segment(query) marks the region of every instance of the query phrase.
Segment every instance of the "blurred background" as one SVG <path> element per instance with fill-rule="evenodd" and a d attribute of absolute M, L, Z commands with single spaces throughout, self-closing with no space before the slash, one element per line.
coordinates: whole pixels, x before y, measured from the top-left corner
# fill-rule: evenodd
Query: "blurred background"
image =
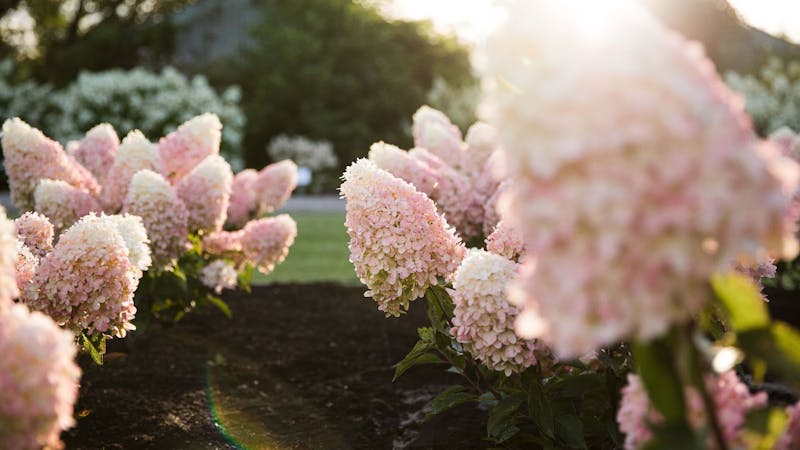
<path fill-rule="evenodd" d="M 462 128 L 472 123 L 480 86 L 471 67 L 471 51 L 502 17 L 492 0 L 0 0 L 0 113 L 4 118 L 18 116 L 64 143 L 80 136 L 98 122 L 110 122 L 121 136 L 138 127 L 154 141 L 188 118 L 205 110 L 217 113 L 224 124 L 223 153 L 237 170 L 246 166 L 259 168 L 272 160 L 290 157 L 315 173 L 307 192 L 334 192 L 340 172 L 354 158 L 365 155 L 371 142 L 383 140 L 405 147 L 411 146 L 410 117 L 419 106 L 426 103 L 445 112 Z M 744 91 L 760 132 L 767 133 L 782 125 L 800 125 L 797 97 L 799 71 L 791 62 L 800 59 L 800 47 L 791 39 L 800 39 L 800 7 L 788 0 L 640 0 L 672 27 L 704 44 L 711 58 L 735 88 Z"/>

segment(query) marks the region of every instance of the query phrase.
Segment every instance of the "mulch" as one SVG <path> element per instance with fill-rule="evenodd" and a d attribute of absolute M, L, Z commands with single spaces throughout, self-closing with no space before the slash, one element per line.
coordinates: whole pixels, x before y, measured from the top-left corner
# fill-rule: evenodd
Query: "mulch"
<path fill-rule="evenodd" d="M 455 376 L 435 367 L 414 368 L 393 384 L 393 367 L 416 342 L 416 328 L 425 324 L 424 304 L 413 305 L 408 316 L 386 319 L 371 300 L 363 297 L 364 288 L 327 284 L 255 286 L 252 293 L 233 292 L 225 297 L 234 315 L 230 320 L 216 310 L 200 311 L 175 324 L 155 324 L 111 345 L 104 366 L 94 366 L 85 356 L 80 360 L 84 373 L 77 410 L 78 425 L 62 435 L 68 449 L 392 449 L 486 449 L 484 414 L 468 404 L 424 423 L 424 405 L 439 392 L 456 381 Z"/>

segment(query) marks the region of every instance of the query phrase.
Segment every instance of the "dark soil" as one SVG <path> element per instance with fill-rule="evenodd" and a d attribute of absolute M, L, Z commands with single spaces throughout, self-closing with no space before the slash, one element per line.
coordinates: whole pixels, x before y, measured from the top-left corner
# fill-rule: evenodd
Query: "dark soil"
<path fill-rule="evenodd" d="M 425 322 L 423 305 L 415 305 L 406 317 L 385 319 L 371 300 L 363 298 L 363 289 L 332 284 L 257 286 L 251 294 L 235 293 L 226 297 L 234 316 L 229 320 L 216 310 L 192 314 L 176 325 L 156 325 L 116 343 L 110 350 L 104 366 L 97 367 L 83 357 L 84 376 L 76 412 L 80 417 L 77 426 L 62 436 L 68 449 L 392 449 L 484 449 L 485 414 L 468 404 L 423 424 L 423 406 L 437 393 L 457 380 L 440 368 L 422 367 L 413 369 L 392 384 L 393 366 L 416 342 L 416 328 Z"/>

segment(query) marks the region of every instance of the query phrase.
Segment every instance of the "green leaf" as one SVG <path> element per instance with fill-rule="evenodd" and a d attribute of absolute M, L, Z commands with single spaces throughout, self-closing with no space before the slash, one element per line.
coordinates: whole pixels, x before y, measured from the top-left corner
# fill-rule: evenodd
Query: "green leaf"
<path fill-rule="evenodd" d="M 526 380 L 528 389 L 528 405 L 529 413 L 534 423 L 548 438 L 555 438 L 555 425 L 551 403 L 545 397 L 541 382 L 540 368 L 537 366 L 528 370 L 535 371 L 536 376 L 530 380 Z"/>
<path fill-rule="evenodd" d="M 214 306 L 218 308 L 228 319 L 232 319 L 232 313 L 228 305 L 219 297 L 211 295 L 206 295 L 206 300 Z"/>
<path fill-rule="evenodd" d="M 761 408 L 748 413 L 744 430 L 742 433 L 746 448 L 757 450 L 769 450 L 774 448 L 778 440 L 783 433 L 788 420 L 788 416 L 784 408 L 771 408 L 767 409 Z"/>
<path fill-rule="evenodd" d="M 518 430 L 515 425 L 515 415 L 522 404 L 525 400 L 520 396 L 509 396 L 502 399 L 490 410 L 487 425 L 487 434 L 498 443 L 509 439 L 516 431 L 512 433 L 508 430 Z"/>
<path fill-rule="evenodd" d="M 555 418 L 555 429 L 557 438 L 570 448 L 581 449 L 587 449 L 584 437 L 583 423 L 577 415 L 563 415 Z"/>
<path fill-rule="evenodd" d="M 755 283 L 746 276 L 735 273 L 716 274 L 711 277 L 711 285 L 717 298 L 727 313 L 729 323 L 733 330 L 739 332 L 768 327 L 770 322 L 768 309 Z"/>
<path fill-rule="evenodd" d="M 671 351 L 665 340 L 660 339 L 645 343 L 635 343 L 632 347 L 634 358 L 639 367 L 639 373 L 650 398 L 656 408 L 668 422 L 685 423 L 685 404 L 683 388 L 676 369 L 673 364 Z"/>
<path fill-rule="evenodd" d="M 105 352 L 105 339 L 101 336 L 93 338 L 88 336 L 82 331 L 79 336 L 79 340 L 82 347 L 91 357 L 94 362 L 98 365 L 103 365 L 103 356 Z"/>
<path fill-rule="evenodd" d="M 463 386 L 457 385 L 448 388 L 437 396 L 425 406 L 431 410 L 425 416 L 426 421 L 434 416 L 454 407 L 468 402 L 477 401 L 478 397 L 474 394 L 467 392 Z"/>
<path fill-rule="evenodd" d="M 765 362 L 768 371 L 780 375 L 785 382 L 792 384 L 796 387 L 800 386 L 800 332 L 784 322 L 776 321 L 767 329 L 761 329 L 751 330 L 741 333 L 737 337 L 739 346 L 744 350 L 747 355 L 754 355 L 756 359 Z"/>
<path fill-rule="evenodd" d="M 693 432 L 691 428 L 686 424 L 669 423 L 659 426 L 651 425 L 653 435 L 643 448 L 646 450 L 673 450 L 677 449 L 686 450 L 705 450 L 706 446 L 701 436 Z"/>
<path fill-rule="evenodd" d="M 433 349 L 433 344 L 422 341 L 418 341 L 409 353 L 399 362 L 395 366 L 395 373 L 392 381 L 396 380 L 405 372 L 412 367 L 423 364 L 441 362 L 441 358 L 429 351 Z"/>

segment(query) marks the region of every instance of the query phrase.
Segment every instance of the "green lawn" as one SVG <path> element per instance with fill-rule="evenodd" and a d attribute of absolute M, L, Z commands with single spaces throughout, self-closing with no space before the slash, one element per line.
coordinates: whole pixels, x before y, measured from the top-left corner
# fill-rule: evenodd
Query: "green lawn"
<path fill-rule="evenodd" d="M 277 266 L 272 274 L 264 276 L 257 272 L 254 275 L 253 284 L 259 284 L 278 282 L 298 282 L 333 281 L 351 283 L 359 283 L 349 259 L 348 238 L 344 225 L 344 213 L 292 213 L 291 215 L 297 223 L 298 229 L 298 234 L 286 260 Z"/>

